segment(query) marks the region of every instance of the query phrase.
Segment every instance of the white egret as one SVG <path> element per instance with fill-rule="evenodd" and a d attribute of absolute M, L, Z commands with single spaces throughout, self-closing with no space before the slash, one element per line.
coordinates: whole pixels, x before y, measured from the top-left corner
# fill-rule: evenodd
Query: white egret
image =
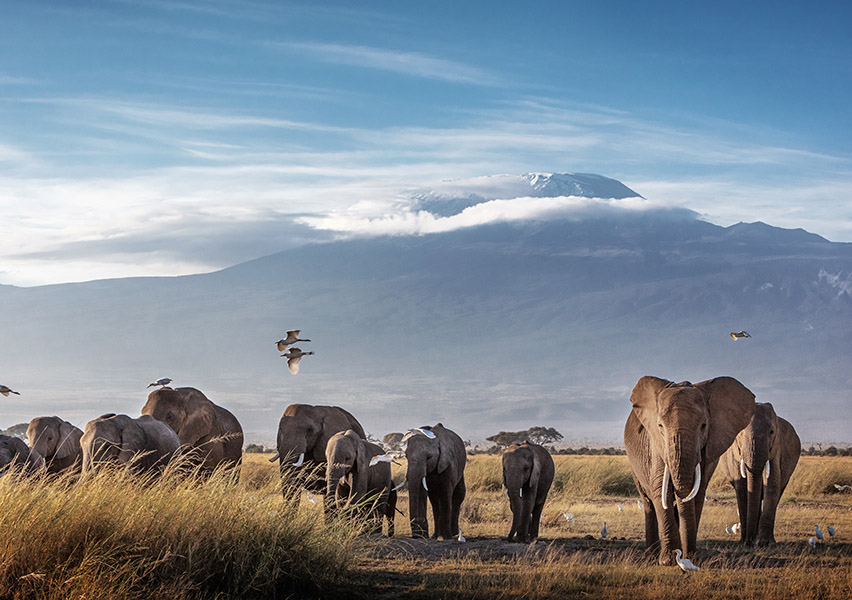
<path fill-rule="evenodd" d="M 457 540 L 462 543 L 466 542 L 466 538 L 463 535 L 461 526 L 459 526 L 459 530 Z"/>
<path fill-rule="evenodd" d="M 387 453 L 383 455 L 376 455 L 372 457 L 368 466 L 372 467 L 382 462 L 400 464 L 396 459 L 396 454 Z"/>
<path fill-rule="evenodd" d="M 164 388 L 169 385 L 172 381 L 172 379 L 165 377 L 167 378 L 161 378 L 149 384 L 147 387 L 148 388 L 156 386 L 162 386 L 162 388 Z"/>
<path fill-rule="evenodd" d="M 317 503 L 317 499 L 309 492 L 306 492 L 307 496 L 307 498 L 311 503 L 315 504 Z"/>
<path fill-rule="evenodd" d="M 574 519 L 574 515 L 565 511 L 561 511 L 563 516 L 569 523 L 573 523 Z"/>
<path fill-rule="evenodd" d="M 399 442 L 401 443 L 406 442 L 415 435 L 423 435 L 430 439 L 435 439 L 436 435 L 430 430 L 424 427 L 425 428 L 417 428 L 409 429 Z"/>
<path fill-rule="evenodd" d="M 637 506 L 640 510 L 644 510 L 644 506 L 641 500 L 637 500 Z"/>
<path fill-rule="evenodd" d="M 693 564 L 690 560 L 686 558 L 682 558 L 682 552 L 680 549 L 676 549 L 676 561 L 678 565 L 684 572 L 695 571 L 699 571 L 699 567 Z"/>
<path fill-rule="evenodd" d="M 732 527 L 734 534 L 739 534 L 741 530 L 741 523 L 737 523 L 732 526 Z"/>
<path fill-rule="evenodd" d="M 737 332 L 731 332 L 730 334 L 731 338 L 735 341 L 738 339 L 743 338 L 751 338 L 752 336 L 745 331 L 741 331 Z"/>
<path fill-rule="evenodd" d="M 839 491 L 847 491 L 852 490 L 852 485 L 848 485 L 844 484 L 843 485 L 839 484 L 834 484 L 834 487 Z"/>
<path fill-rule="evenodd" d="M 619 512 L 623 512 L 623 507 L 621 503 L 617 503 L 617 507 Z"/>
<path fill-rule="evenodd" d="M 814 549 L 817 547 L 818 541 L 815 537 L 811 536 L 808 541 L 808 542 L 812 549 Z"/>
<path fill-rule="evenodd" d="M 726 524 L 725 531 L 730 535 L 734 535 L 735 533 L 734 529 L 730 526 L 727 526 Z"/>
<path fill-rule="evenodd" d="M 297 342 L 311 342 L 311 339 L 299 339 L 298 337 L 301 330 L 290 330 L 286 332 L 286 338 L 281 339 L 276 342 L 277 348 L 280 352 L 285 352 L 289 346 Z"/>
<path fill-rule="evenodd" d="M 314 351 L 306 352 L 294 346 L 287 352 L 281 355 L 283 357 L 288 358 L 288 367 L 291 373 L 295 375 L 299 373 L 299 362 L 303 356 L 314 355 Z"/>

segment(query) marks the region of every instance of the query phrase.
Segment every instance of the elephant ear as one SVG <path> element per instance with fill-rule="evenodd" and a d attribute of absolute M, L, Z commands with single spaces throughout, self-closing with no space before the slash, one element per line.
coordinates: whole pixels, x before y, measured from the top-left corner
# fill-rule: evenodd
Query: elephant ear
<path fill-rule="evenodd" d="M 144 431 L 135 421 L 129 419 L 121 431 L 121 444 L 119 452 L 119 460 L 123 463 L 129 463 L 138 452 L 143 452 L 146 448 L 146 439 Z"/>
<path fill-rule="evenodd" d="M 448 469 L 451 465 L 457 464 L 458 458 L 455 446 L 452 442 L 452 438 L 448 435 L 443 435 L 434 440 L 431 440 L 430 443 L 437 444 L 439 445 L 439 455 L 437 467 L 437 472 L 442 473 Z"/>
<path fill-rule="evenodd" d="M 59 438 L 53 460 L 59 461 L 64 460 L 78 453 L 80 446 L 80 440 L 82 433 L 77 427 L 63 420 L 59 427 Z"/>
<path fill-rule="evenodd" d="M 732 377 L 718 377 L 694 385 L 703 391 L 707 398 L 710 419 L 709 426 L 710 430 L 705 448 L 705 455 L 708 462 L 716 460 L 731 446 L 739 432 L 748 425 L 754 413 L 755 405 L 755 395 L 741 383 Z"/>
<path fill-rule="evenodd" d="M 537 489 L 541 471 L 541 462 L 537 454 L 533 450 L 532 455 L 533 460 L 532 463 L 532 468 L 529 480 L 529 485 L 530 489 Z"/>
<path fill-rule="evenodd" d="M 180 439 L 181 444 L 196 445 L 199 441 L 213 433 L 215 418 L 212 407 L 208 404 L 197 403 L 187 407 L 188 412 L 186 421 L 177 433 Z"/>
<path fill-rule="evenodd" d="M 652 376 L 643 376 L 637 383 L 632 392 L 630 400 L 633 406 L 633 410 L 640 422 L 650 434 L 652 438 L 656 439 L 659 435 L 657 424 L 657 411 L 656 400 L 659 392 L 673 383 L 671 381 Z"/>

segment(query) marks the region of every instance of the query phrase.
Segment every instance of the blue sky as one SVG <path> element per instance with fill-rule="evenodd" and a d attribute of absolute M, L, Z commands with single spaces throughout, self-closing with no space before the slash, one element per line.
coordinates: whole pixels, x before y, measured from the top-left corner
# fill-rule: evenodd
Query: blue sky
<path fill-rule="evenodd" d="M 728 3 L 536 2 L 314 3 L 149 0 L 82 2 L 6 2 L 0 28 L 0 218 L 5 226 L 0 245 L 0 283 L 25 285 L 116 276 L 181 274 L 216 269 L 329 234 L 296 223 L 306 216 L 374 212 L 381 217 L 410 188 L 452 178 L 523 172 L 592 172 L 619 179 L 651 201 L 689 207 L 716 224 L 760 220 L 783 227 L 803 227 L 837 241 L 852 241 L 852 45 L 848 31 L 852 6 L 834 2 L 781 6 L 778 2 Z"/>

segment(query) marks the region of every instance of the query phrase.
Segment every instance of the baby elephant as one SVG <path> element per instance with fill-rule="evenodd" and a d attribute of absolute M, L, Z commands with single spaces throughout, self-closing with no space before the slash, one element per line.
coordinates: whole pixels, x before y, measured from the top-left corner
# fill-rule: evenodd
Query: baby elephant
<path fill-rule="evenodd" d="M 552 457 L 542 446 L 525 441 L 521 444 L 514 444 L 505 450 L 502 457 L 503 473 L 503 481 L 507 491 L 513 516 L 511 528 L 507 539 L 512 543 L 517 535 L 518 542 L 526 543 L 538 537 L 541 513 L 554 477 L 555 469 Z"/>
<path fill-rule="evenodd" d="M 342 432 L 338 432 L 330 438 L 326 447 L 327 471 L 326 475 L 327 491 L 326 497 L 330 505 L 344 506 L 348 504 L 355 504 L 367 500 L 370 507 L 370 517 L 374 524 L 373 530 L 381 533 L 381 519 L 383 515 L 388 519 L 388 536 L 394 536 L 394 520 L 397 498 L 397 493 L 393 488 L 390 464 L 386 462 L 378 462 L 370 467 L 371 457 L 385 454 L 384 448 L 363 439 L 352 429 Z"/>
<path fill-rule="evenodd" d="M 167 425 L 148 415 L 144 415 L 134 419 L 126 415 L 107 414 L 89 422 L 86 426 L 81 441 L 83 453 L 83 472 L 87 473 L 100 464 L 111 462 L 130 465 L 138 472 L 159 472 L 174 457 L 179 453 L 180 441 L 176 433 Z"/>
<path fill-rule="evenodd" d="M 67 470 L 79 473 L 82 467 L 82 450 L 80 442 L 83 432 L 72 424 L 55 416 L 35 417 L 30 423 L 27 430 L 27 440 L 30 446 L 44 457 L 48 473 L 59 473 Z"/>
<path fill-rule="evenodd" d="M 44 460 L 42 456 L 35 451 L 29 448 L 25 442 L 19 438 L 11 436 L 0 434 L 0 470 L 5 470 L 7 467 L 22 466 L 24 471 L 30 473 L 37 471 L 44 467 Z"/>

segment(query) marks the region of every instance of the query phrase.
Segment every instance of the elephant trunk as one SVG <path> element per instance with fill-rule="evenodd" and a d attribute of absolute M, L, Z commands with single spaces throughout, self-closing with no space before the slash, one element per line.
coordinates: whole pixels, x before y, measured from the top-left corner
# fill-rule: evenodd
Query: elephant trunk
<path fill-rule="evenodd" d="M 339 504 L 337 497 L 337 492 L 340 481 L 347 475 L 347 470 L 344 465 L 333 464 L 329 463 L 327 466 L 326 475 L 326 499 L 330 505 L 335 505 Z"/>
<path fill-rule="evenodd" d="M 763 478 L 765 471 L 765 467 L 768 463 L 768 450 L 758 446 L 757 448 L 750 448 L 752 456 L 745 456 L 745 462 L 747 473 L 747 509 L 745 521 L 741 523 L 742 529 L 742 541 L 746 544 L 750 545 L 754 543 L 757 537 L 761 513 L 764 490 L 764 483 Z"/>
<path fill-rule="evenodd" d="M 700 487 L 701 481 L 701 451 L 693 447 L 695 442 L 694 436 L 684 434 L 675 436 L 666 466 L 670 468 L 670 474 L 676 497 L 688 502 L 695 498 Z"/>
<path fill-rule="evenodd" d="M 520 542 L 527 542 L 527 533 L 526 529 L 524 504 L 522 488 L 524 483 L 519 475 L 504 478 L 508 497 L 512 514 L 512 522 L 508 539 L 512 542 L 516 535 Z"/>
<path fill-rule="evenodd" d="M 427 491 L 423 484 L 425 481 L 426 471 L 425 464 L 415 463 L 409 462 L 406 480 L 409 482 L 409 511 L 411 526 L 412 537 L 428 537 L 427 506 Z"/>

